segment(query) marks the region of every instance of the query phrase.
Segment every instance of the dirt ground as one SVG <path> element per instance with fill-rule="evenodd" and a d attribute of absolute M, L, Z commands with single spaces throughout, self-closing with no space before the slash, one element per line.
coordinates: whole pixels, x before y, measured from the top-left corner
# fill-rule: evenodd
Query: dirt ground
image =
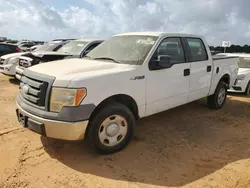
<path fill-rule="evenodd" d="M 92 152 L 84 142 L 72 142 L 58 141 L 42 137 L 30 131 L 20 127 L 15 116 L 15 97 L 18 91 L 18 82 L 0 74 L 0 182 L 0 188 L 23 187 L 41 188 L 52 187 L 75 187 L 79 188 L 92 187 L 142 188 L 147 187 L 191 187 L 200 188 L 219 187 L 246 188 L 250 186 L 250 99 L 242 95 L 229 96 L 224 108 L 217 111 L 210 110 L 205 105 L 205 99 L 152 116 L 138 121 L 135 137 L 128 147 L 121 152 L 112 155 L 100 156 Z"/>

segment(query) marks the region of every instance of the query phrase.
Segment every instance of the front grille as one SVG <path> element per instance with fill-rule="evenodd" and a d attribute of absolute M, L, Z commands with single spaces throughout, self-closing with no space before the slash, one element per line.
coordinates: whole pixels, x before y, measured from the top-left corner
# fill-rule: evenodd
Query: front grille
<path fill-rule="evenodd" d="M 5 61 L 5 59 L 1 58 L 0 61 L 0 65 L 3 65 Z"/>
<path fill-rule="evenodd" d="M 31 78 L 25 75 L 23 75 L 21 79 L 20 86 L 20 91 L 21 97 L 31 103 L 40 107 L 45 107 L 46 95 L 49 83 L 44 81 Z"/>

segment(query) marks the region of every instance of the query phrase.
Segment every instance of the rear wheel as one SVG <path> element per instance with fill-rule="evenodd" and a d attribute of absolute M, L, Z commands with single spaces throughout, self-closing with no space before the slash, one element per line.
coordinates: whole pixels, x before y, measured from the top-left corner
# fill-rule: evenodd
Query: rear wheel
<path fill-rule="evenodd" d="M 215 91 L 215 93 L 207 98 L 208 107 L 212 109 L 218 109 L 222 108 L 225 103 L 227 96 L 227 86 L 225 82 L 221 81 L 218 85 Z"/>
<path fill-rule="evenodd" d="M 250 94 L 250 82 L 249 82 L 244 93 L 249 96 Z"/>
<path fill-rule="evenodd" d="M 125 105 L 115 102 L 104 107 L 94 116 L 90 122 L 88 130 L 88 139 L 91 145 L 97 152 L 105 154 L 109 153 L 113 153 L 121 150 L 126 147 L 132 138 L 134 130 L 135 123 L 135 119 L 132 113 Z"/>

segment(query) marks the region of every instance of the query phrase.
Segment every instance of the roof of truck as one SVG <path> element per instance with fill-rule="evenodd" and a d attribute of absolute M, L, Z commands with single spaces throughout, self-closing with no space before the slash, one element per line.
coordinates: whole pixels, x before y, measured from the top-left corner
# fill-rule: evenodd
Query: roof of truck
<path fill-rule="evenodd" d="M 219 53 L 215 55 L 219 55 L 223 56 L 224 54 L 224 56 L 235 57 L 250 58 L 250 54 L 246 54 L 236 53 Z"/>
<path fill-rule="evenodd" d="M 74 41 L 81 41 L 88 42 L 99 41 L 103 41 L 106 39 L 100 38 L 88 38 L 84 39 L 78 39 Z"/>
<path fill-rule="evenodd" d="M 183 36 L 188 37 L 202 37 L 200 36 L 191 34 L 183 33 L 176 33 L 160 32 L 130 32 L 126 33 L 122 33 L 114 36 L 120 36 L 131 35 L 135 35 L 150 36 L 158 36 L 156 37 L 163 36 L 181 36 L 185 37 Z"/>

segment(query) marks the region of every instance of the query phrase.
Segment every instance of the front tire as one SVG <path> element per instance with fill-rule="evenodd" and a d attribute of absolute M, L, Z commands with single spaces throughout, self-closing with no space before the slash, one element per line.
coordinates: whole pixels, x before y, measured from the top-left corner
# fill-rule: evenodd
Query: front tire
<path fill-rule="evenodd" d="M 93 149 L 102 154 L 105 154 L 117 152 L 125 148 L 131 140 L 133 136 L 135 124 L 135 120 L 134 116 L 128 107 L 120 103 L 114 102 L 105 106 L 101 109 L 99 111 L 90 121 L 87 134 L 89 142 Z"/>
<path fill-rule="evenodd" d="M 221 81 L 218 84 L 214 94 L 210 96 L 208 96 L 207 101 L 208 107 L 212 109 L 219 109 L 223 107 L 225 103 L 227 96 L 227 84 L 225 82 Z"/>

